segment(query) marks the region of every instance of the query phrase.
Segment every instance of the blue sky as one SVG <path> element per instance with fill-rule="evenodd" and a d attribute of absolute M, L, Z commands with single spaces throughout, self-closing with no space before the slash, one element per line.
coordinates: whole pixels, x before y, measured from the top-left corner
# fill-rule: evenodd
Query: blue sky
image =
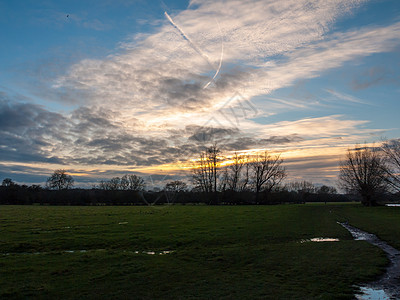
<path fill-rule="evenodd" d="M 347 0 L 213 1 L 209 0 L 165 1 L 0 1 L 0 179 L 7 177 L 22 183 L 43 183 L 53 170 L 63 168 L 73 174 L 78 186 L 88 186 L 106 178 L 132 172 L 153 178 L 172 178 L 188 174 L 187 161 L 194 158 L 203 147 L 216 141 L 228 156 L 235 151 L 251 153 L 266 149 L 283 155 L 289 174 L 288 181 L 305 179 L 321 184 L 336 184 L 339 161 L 346 149 L 357 143 L 378 143 L 383 139 L 396 139 L 400 137 L 398 116 L 400 87 L 400 2 L 396 0 Z"/>

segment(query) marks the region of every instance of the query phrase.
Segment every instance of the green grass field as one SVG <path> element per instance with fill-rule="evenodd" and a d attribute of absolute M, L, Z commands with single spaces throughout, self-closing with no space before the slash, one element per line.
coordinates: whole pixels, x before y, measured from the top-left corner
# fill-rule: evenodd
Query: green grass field
<path fill-rule="evenodd" d="M 329 205 L 236 206 L 99 207 L 0 206 L 0 298 L 127 299 L 289 299 L 351 299 L 356 289 L 354 285 L 370 281 L 382 272 L 388 260 L 381 250 L 362 241 L 353 241 L 350 234 L 335 221 L 347 220 L 355 226 L 375 233 L 399 248 L 400 224 L 400 208 L 365 208 L 358 205 Z M 339 242 L 300 242 L 315 237 L 326 237 L 339 238 Z M 160 251 L 174 251 L 168 254 L 158 255 Z M 154 255 L 143 253 L 153 251 Z"/>

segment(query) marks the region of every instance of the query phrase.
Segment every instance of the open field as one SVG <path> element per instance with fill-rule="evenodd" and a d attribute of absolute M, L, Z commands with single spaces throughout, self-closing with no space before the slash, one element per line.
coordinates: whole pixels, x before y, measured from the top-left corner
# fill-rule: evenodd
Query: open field
<path fill-rule="evenodd" d="M 352 298 L 355 291 L 354 285 L 370 281 L 381 273 L 387 261 L 382 251 L 362 241 L 353 241 L 350 234 L 335 221 L 347 220 L 353 225 L 375 233 L 399 248 L 396 238 L 400 236 L 400 208 L 365 208 L 358 205 L 343 204 L 321 205 L 241 206 L 96 207 L 0 206 L 0 298 L 22 298 L 26 297 L 103 299 L 116 298 L 158 299 L 194 298 L 258 299 L 273 298 L 319 298 L 323 299 Z M 339 242 L 300 242 L 315 237 L 340 238 Z M 159 255 L 163 250 L 173 252 Z"/>

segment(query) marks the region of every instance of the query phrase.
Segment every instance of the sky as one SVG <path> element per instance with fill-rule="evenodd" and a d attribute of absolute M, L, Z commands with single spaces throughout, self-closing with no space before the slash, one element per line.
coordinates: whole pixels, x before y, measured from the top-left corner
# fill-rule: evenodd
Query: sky
<path fill-rule="evenodd" d="M 178 178 L 190 178 L 190 162 L 207 146 L 217 143 L 227 157 L 235 152 L 253 154 L 264 150 L 281 154 L 288 173 L 288 181 L 307 180 L 319 184 L 336 185 L 339 163 L 348 148 L 358 144 L 379 143 L 384 139 L 396 139 L 400 137 L 398 114 L 400 107 L 400 0 L 219 0 L 164 1 L 126 0 L 24 0 L 16 1 L 0 0 L 0 179 L 9 178 L 18 183 L 43 184 L 55 169 L 65 169 L 75 178 L 76 186 L 89 187 L 101 180 L 132 173 L 144 176 L 149 187 Z"/>

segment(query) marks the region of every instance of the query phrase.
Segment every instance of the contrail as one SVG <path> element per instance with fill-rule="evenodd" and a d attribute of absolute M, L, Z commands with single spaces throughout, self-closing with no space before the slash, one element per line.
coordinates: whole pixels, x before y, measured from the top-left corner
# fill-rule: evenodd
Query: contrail
<path fill-rule="evenodd" d="M 181 35 L 190 45 L 199 55 L 203 57 L 212 68 L 215 68 L 211 62 L 208 56 L 200 50 L 197 46 L 184 32 L 173 20 L 168 14 L 167 12 L 164 12 L 165 15 L 171 24 L 179 31 Z"/>
<path fill-rule="evenodd" d="M 224 46 L 222 36 L 222 31 L 219 24 L 218 20 L 216 20 L 218 25 L 221 36 L 221 54 L 218 68 L 212 79 L 202 88 L 205 89 L 214 81 L 214 80 L 217 76 L 221 68 L 223 59 Z"/>
<path fill-rule="evenodd" d="M 173 27 L 177 29 L 181 35 L 190 45 L 208 64 L 211 68 L 216 69 L 215 65 L 211 62 L 210 58 L 191 40 L 184 32 L 173 20 L 166 11 L 164 13 L 166 17 L 169 21 Z M 222 65 L 223 55 L 223 49 L 224 51 L 223 45 L 223 41 L 221 44 L 221 54 L 219 64 L 217 68 L 216 72 L 212 78 L 203 88 L 204 89 L 205 89 L 212 83 L 219 73 L 220 70 Z M 219 24 L 217 21 L 219 29 L 221 33 L 221 38 L 222 36 L 222 32 Z"/>

